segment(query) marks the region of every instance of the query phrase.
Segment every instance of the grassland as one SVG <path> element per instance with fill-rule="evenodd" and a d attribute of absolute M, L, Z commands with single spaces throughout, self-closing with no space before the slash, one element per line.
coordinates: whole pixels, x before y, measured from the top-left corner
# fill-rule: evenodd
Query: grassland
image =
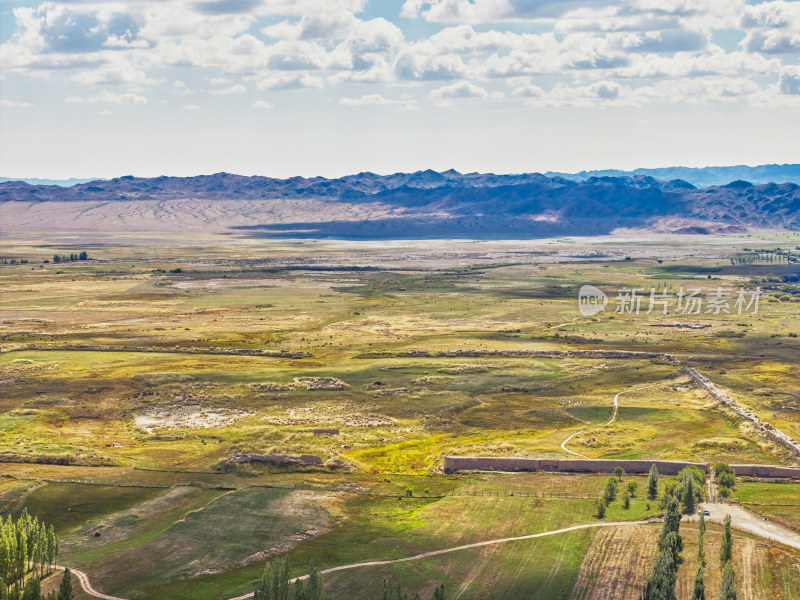
<path fill-rule="evenodd" d="M 560 445 L 571 434 L 570 448 L 589 457 L 773 463 L 792 462 L 786 453 L 716 405 L 678 370 L 680 365 L 695 366 L 768 422 L 800 438 L 800 393 L 796 379 L 800 326 L 791 286 L 775 279 L 800 272 L 798 265 L 731 265 L 744 246 L 775 247 L 800 241 L 767 236 L 674 240 L 609 239 L 514 242 L 272 242 L 243 236 L 5 238 L 0 243 L 0 256 L 28 260 L 27 264 L 0 264 L 0 476 L 0 513 L 28 510 L 55 524 L 63 538 L 64 560 L 89 572 L 98 589 L 130 598 L 221 598 L 248 591 L 268 558 L 288 552 L 297 573 L 311 557 L 324 566 L 377 558 L 396 558 L 441 547 L 595 521 L 592 497 L 604 487 L 605 477 L 557 475 L 444 475 L 440 471 L 445 454 L 567 457 Z M 586 531 L 444 556 L 429 561 L 330 576 L 330 597 L 373 597 L 387 574 L 426 594 L 441 580 L 454 598 L 582 598 L 609 589 L 609 597 L 632 597 L 620 580 L 640 582 L 649 562 L 648 527 L 626 532 Z M 623 287 L 712 290 L 719 286 L 763 287 L 770 296 L 757 315 L 703 314 L 690 318 L 707 328 L 655 327 L 677 322 L 675 315 L 613 313 L 615 289 Z M 777 578 L 756 589 L 796 590 L 794 553 L 757 546 L 750 554 Z M 669 353 L 677 359 L 510 356 L 507 351 L 597 350 Z M 231 456 L 250 454 L 318 455 L 327 467 L 290 467 L 226 463 Z M 613 300 L 609 310 L 591 317 L 580 316 L 574 298 L 584 282 L 606 289 Z M 736 492 L 744 502 L 793 498 L 793 484 L 742 483 Z M 637 498 L 628 512 L 613 503 L 607 519 L 635 520 L 659 514 L 658 506 Z M 598 575 L 628 547 L 642 548 L 616 584 Z M 50 255 L 87 250 L 92 260 L 58 265 L 41 262 Z M 507 495 L 519 491 L 556 492 L 585 498 L 526 498 Z M 795 508 L 758 507 L 793 526 Z M 614 395 L 622 390 L 617 420 L 608 425 Z M 462 351 L 461 355 L 438 357 L 401 354 Z M 314 436 L 314 428 L 337 428 L 338 436 Z M 417 498 L 396 499 L 409 486 Z M 751 597 L 788 597 L 760 591 Z"/>

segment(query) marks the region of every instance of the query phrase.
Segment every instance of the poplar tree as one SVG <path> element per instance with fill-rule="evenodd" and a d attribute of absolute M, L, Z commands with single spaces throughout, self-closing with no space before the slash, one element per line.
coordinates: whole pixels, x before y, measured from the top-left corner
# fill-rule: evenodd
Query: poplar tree
<path fill-rule="evenodd" d="M 700 518 L 699 526 L 698 543 L 698 562 L 701 566 L 705 564 L 704 539 L 706 528 L 706 522 L 703 514 L 701 511 Z"/>
<path fill-rule="evenodd" d="M 648 498 L 652 500 L 656 499 L 658 495 L 658 481 L 659 475 L 658 470 L 654 462 L 650 470 L 647 483 L 648 489 Z"/>
<path fill-rule="evenodd" d="M 718 600 L 737 600 L 737 595 L 735 579 L 735 572 L 731 561 L 727 561 L 724 565 L 720 582 Z"/>
<path fill-rule="evenodd" d="M 314 564 L 313 558 L 309 565 L 309 574 L 307 582 L 307 600 L 324 600 L 324 582 L 321 574 Z"/>
<path fill-rule="evenodd" d="M 41 588 L 40 581 L 36 576 L 29 578 L 27 582 L 24 587 L 22 595 L 22 600 L 41 600 Z"/>
<path fill-rule="evenodd" d="M 683 496 L 682 500 L 684 507 L 684 511 L 687 513 L 694 513 L 695 507 L 695 497 L 694 478 L 689 476 L 683 489 Z"/>
<path fill-rule="evenodd" d="M 74 600 L 74 594 L 72 590 L 71 575 L 69 568 L 65 568 L 64 574 L 61 582 L 57 597 L 57 600 Z"/>
<path fill-rule="evenodd" d="M 691 600 L 705 600 L 704 573 L 703 565 L 699 563 L 694 583 L 693 590 Z"/>
<path fill-rule="evenodd" d="M 725 527 L 723 535 L 720 553 L 720 563 L 724 565 L 732 560 L 732 552 L 733 544 L 731 526 L 731 517 L 729 515 L 725 517 L 724 524 Z"/>

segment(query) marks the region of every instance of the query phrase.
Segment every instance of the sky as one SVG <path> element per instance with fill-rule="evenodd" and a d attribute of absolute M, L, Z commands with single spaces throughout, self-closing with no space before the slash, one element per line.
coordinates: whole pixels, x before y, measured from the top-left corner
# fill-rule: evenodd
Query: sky
<path fill-rule="evenodd" d="M 386 173 L 424 169 L 494 172 L 576 171 L 587 169 L 779 163 L 800 163 L 800 1 L 690 0 L 105 0 L 0 1 L 0 176 L 51 178 L 178 175 L 227 172 L 276 176 L 337 176 L 364 171 Z"/>

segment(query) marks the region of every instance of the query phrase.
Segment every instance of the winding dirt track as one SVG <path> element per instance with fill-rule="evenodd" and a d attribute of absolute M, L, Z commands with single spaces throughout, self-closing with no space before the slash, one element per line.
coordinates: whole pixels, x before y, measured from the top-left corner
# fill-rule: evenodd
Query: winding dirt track
<path fill-rule="evenodd" d="M 639 391 L 653 387 L 659 384 L 654 384 L 641 388 L 626 390 L 617 393 L 614 398 L 613 403 L 613 412 L 611 418 L 603 426 L 607 426 L 613 423 L 617 419 L 618 411 L 618 399 L 621 394 L 628 393 L 635 391 Z M 580 430 L 572 434 L 562 442 L 561 447 L 564 451 L 579 457 L 588 459 L 589 457 L 585 456 L 567 448 L 566 445 L 572 438 L 586 430 Z"/>
<path fill-rule="evenodd" d="M 560 534 L 583 529 L 635 525 L 648 523 L 648 521 L 626 521 L 622 522 L 593 523 L 578 525 L 562 529 L 516 537 L 504 538 L 480 542 L 427 552 L 409 557 L 397 559 L 356 563 L 328 568 L 321 571 L 323 574 L 363 567 L 379 566 L 418 560 L 448 553 L 464 550 L 511 542 L 520 541 Z M 100 593 L 92 587 L 87 574 L 74 568 L 69 569 L 78 579 L 84 592 L 94 597 L 104 600 L 126 600 L 126 599 Z M 253 597 L 253 592 L 247 594 L 228 599 L 229 600 L 246 600 Z M 291 579 L 290 583 L 307 578 L 307 575 Z M 64 569 L 63 565 L 56 568 Z"/>
<path fill-rule="evenodd" d="M 92 596 L 104 600 L 126 600 L 121 598 L 101 593 L 93 588 L 89 580 L 88 575 L 84 572 L 70 567 L 70 573 L 78 579 L 83 591 Z M 56 565 L 55 569 L 64 569 L 65 567 L 61 565 Z"/>

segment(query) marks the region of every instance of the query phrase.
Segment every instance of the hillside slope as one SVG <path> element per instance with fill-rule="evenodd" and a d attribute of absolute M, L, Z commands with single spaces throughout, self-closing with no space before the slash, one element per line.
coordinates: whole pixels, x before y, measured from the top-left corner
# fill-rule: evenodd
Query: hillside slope
<path fill-rule="evenodd" d="M 631 177 L 591 177 L 581 182 L 538 174 L 505 175 L 428 171 L 382 176 L 366 172 L 337 179 L 249 177 L 222 173 L 207 176 L 140 178 L 130 176 L 63 187 L 12 182 L 0 183 L 0 231 L 98 230 L 103 231 L 250 231 L 272 236 L 394 238 L 434 236 L 447 237 L 501 237 L 604 234 L 622 230 L 692 233 L 738 232 L 753 229 L 800 229 L 800 186 L 792 183 L 755 185 L 742 181 L 699 189 L 680 179 L 665 181 L 642 175 Z"/>

